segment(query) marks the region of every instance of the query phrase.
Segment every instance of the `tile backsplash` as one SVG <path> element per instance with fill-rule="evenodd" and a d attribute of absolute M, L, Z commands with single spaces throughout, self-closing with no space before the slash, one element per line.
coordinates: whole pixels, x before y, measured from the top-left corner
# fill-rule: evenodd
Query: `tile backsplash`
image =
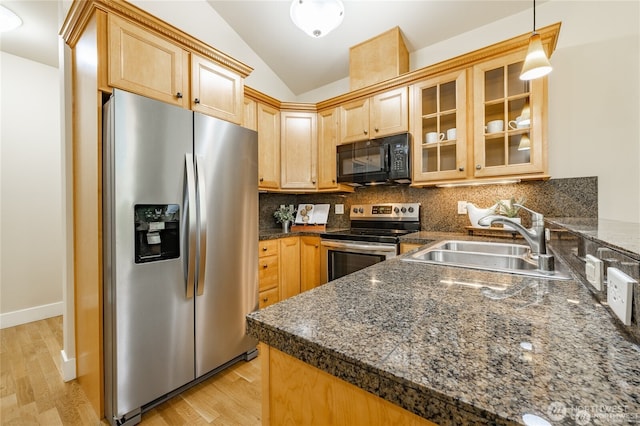
<path fill-rule="evenodd" d="M 270 229 L 279 227 L 272 213 L 282 204 L 292 204 L 296 206 L 301 203 L 320 204 L 331 204 L 328 222 L 330 228 L 349 228 L 349 209 L 352 204 L 395 202 L 417 202 L 421 204 L 421 226 L 424 231 L 461 232 L 470 224 L 467 215 L 457 215 L 458 200 L 470 202 L 481 208 L 492 206 L 499 199 L 526 198 L 525 206 L 542 213 L 548 217 L 583 217 L 598 218 L 597 195 L 597 177 L 553 179 L 545 181 L 531 181 L 505 185 L 487 185 L 449 188 L 413 188 L 406 185 L 365 187 L 356 189 L 355 193 L 329 194 L 283 194 L 261 193 L 259 198 L 260 210 L 260 230 Z M 335 215 L 334 204 L 344 204 L 345 214 Z M 526 225 L 527 216 L 523 214 L 523 220 Z"/>

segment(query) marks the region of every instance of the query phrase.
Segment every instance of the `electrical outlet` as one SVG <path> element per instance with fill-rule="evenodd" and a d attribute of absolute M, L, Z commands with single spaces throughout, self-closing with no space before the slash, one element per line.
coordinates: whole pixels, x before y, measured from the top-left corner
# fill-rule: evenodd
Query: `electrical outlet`
<path fill-rule="evenodd" d="M 603 291 L 604 271 L 604 263 L 599 259 L 593 255 L 587 254 L 585 260 L 585 274 L 588 281 L 599 291 Z"/>
<path fill-rule="evenodd" d="M 458 214 L 467 214 L 467 201 L 458 201 Z"/>
<path fill-rule="evenodd" d="M 335 214 L 344 214 L 344 204 L 336 204 L 335 207 Z"/>
<path fill-rule="evenodd" d="M 612 310 L 620 319 L 625 325 L 631 325 L 631 320 L 632 294 L 633 285 L 638 283 L 632 278 L 618 269 L 610 266 L 607 270 L 608 283 L 607 294 L 607 302 Z"/>

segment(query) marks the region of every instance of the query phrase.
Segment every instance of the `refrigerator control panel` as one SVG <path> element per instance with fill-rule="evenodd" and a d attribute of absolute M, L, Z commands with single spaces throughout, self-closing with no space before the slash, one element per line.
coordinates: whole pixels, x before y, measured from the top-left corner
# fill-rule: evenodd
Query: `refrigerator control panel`
<path fill-rule="evenodd" d="M 135 263 L 144 263 L 176 258 L 180 256 L 179 232 L 180 226 L 180 208 L 178 204 L 159 205 L 139 204 L 134 206 L 135 224 Z"/>

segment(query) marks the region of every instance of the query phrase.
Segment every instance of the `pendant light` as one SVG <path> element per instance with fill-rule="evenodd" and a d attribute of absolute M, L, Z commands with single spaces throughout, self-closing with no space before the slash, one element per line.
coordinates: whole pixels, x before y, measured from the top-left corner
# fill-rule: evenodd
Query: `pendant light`
<path fill-rule="evenodd" d="M 529 150 L 531 146 L 530 141 L 528 134 L 522 134 L 521 137 L 518 147 L 518 151 L 522 151 Z"/>
<path fill-rule="evenodd" d="M 290 9 L 290 16 L 295 25 L 311 37 L 315 38 L 319 38 L 324 36 L 339 26 L 343 19 L 344 15 L 344 6 L 341 0 L 293 0 Z"/>
<path fill-rule="evenodd" d="M 0 32 L 4 32 L 12 30 L 18 27 L 22 24 L 22 20 L 12 11 L 0 4 Z"/>
<path fill-rule="evenodd" d="M 533 32 L 529 41 L 529 45 L 524 64 L 520 76 L 520 80 L 532 80 L 546 75 L 551 72 L 552 68 L 542 44 L 540 35 L 536 33 L 535 16 L 535 0 L 533 0 Z"/>

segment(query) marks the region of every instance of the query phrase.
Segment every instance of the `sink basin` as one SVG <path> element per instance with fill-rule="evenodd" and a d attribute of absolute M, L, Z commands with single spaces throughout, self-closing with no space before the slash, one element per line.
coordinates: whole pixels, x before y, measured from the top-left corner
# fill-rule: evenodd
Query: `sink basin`
<path fill-rule="evenodd" d="M 434 249 L 447 250 L 461 252 L 477 252 L 491 254 L 499 254 L 517 256 L 522 256 L 530 253 L 530 249 L 527 245 L 488 242 L 464 241 L 450 240 L 452 241 L 445 241 L 432 247 Z"/>
<path fill-rule="evenodd" d="M 523 257 L 507 255 L 485 254 L 466 252 L 460 252 L 444 250 L 428 250 L 419 255 L 411 256 L 411 260 L 435 263 L 442 263 L 480 267 L 493 270 L 498 269 L 505 270 L 519 270 L 532 271 L 537 269 L 537 265 L 530 262 Z"/>
<path fill-rule="evenodd" d="M 564 271 L 557 270 L 550 272 L 539 270 L 536 261 L 530 258 L 530 250 L 528 246 L 516 244 L 485 242 L 448 240 L 418 251 L 401 259 L 410 262 L 426 263 L 510 273 L 550 279 L 571 279 L 570 275 Z"/>

